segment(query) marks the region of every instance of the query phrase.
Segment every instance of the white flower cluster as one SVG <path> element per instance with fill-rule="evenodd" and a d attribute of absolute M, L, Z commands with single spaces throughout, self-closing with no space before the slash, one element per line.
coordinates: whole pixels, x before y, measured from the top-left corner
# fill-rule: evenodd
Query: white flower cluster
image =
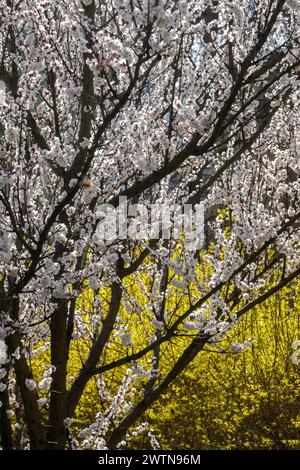
<path fill-rule="evenodd" d="M 122 291 L 121 306 L 104 349 L 123 350 L 124 357 L 145 347 L 133 332 L 137 323 L 150 345 L 172 328 L 177 319 L 183 321 L 174 334 L 198 335 L 212 343 L 221 341 L 239 317 L 231 314 L 230 307 L 239 308 L 234 298 L 243 306 L 274 282 L 275 255 L 285 260 L 285 276 L 294 271 L 300 262 L 299 228 L 296 222 L 279 232 L 300 210 L 299 66 L 297 60 L 299 49 L 299 17 L 295 0 L 283 2 L 236 0 L 221 2 L 210 0 L 68 0 L 53 2 L 42 0 L 11 2 L 10 8 L 0 0 L 1 29 L 0 134 L 0 278 L 5 294 L 14 286 L 20 311 L 17 322 L 4 311 L 0 316 L 10 321 L 9 327 L 22 336 L 23 341 L 9 356 L 4 335 L 0 335 L 0 390 L 5 390 L 6 368 L 9 358 L 16 364 L 21 357 L 28 361 L 51 347 L 51 319 L 58 308 L 75 306 L 74 318 L 69 321 L 71 341 L 91 345 L 100 332 L 109 308 L 111 285 L 117 281 Z M 167 201 L 169 207 L 189 201 L 198 191 L 205 204 L 208 250 L 188 250 L 185 230 L 180 230 L 180 240 L 175 237 L 174 221 L 165 220 L 170 233 L 168 240 L 123 240 L 120 235 L 108 241 L 105 236 L 114 223 L 115 208 L 122 205 L 119 195 L 129 194 L 132 206 L 143 199 L 145 214 Z M 106 433 L 134 404 L 143 384 L 160 374 L 156 362 L 142 358 L 131 365 L 115 397 L 108 392 L 117 386 L 98 381 L 99 398 L 106 408 L 81 435 L 83 448 L 106 448 Z M 39 392 L 38 405 L 47 410 L 54 368 L 50 365 L 37 385 L 32 377 L 25 380 L 26 390 Z M 260 24 L 267 24 L 277 8 L 274 3 L 284 4 L 268 37 L 257 48 Z M 104 202 L 112 203 L 107 226 L 101 227 Z M 245 342 L 228 345 L 229 352 L 240 353 L 251 343 Z M 291 359 L 296 366 L 300 364 L 300 345 L 295 341 Z M 16 90 L 11 89 L 12 60 L 18 67 Z M 249 51 L 258 51 L 246 69 L 240 68 Z M 201 305 L 200 309 L 190 315 L 186 305 Z M 139 230 L 131 217 L 131 236 Z M 11 30 L 15 33 L 14 52 L 10 46 Z M 11 368 L 9 386 L 17 373 Z M 273 56 L 276 66 L 269 70 L 270 60 Z M 146 258 L 138 256 L 145 248 Z M 244 80 L 236 80 L 242 71 Z M 253 260 L 243 265 L 248 256 Z M 252 22 L 247 21 L 251 9 Z"/>
<path fill-rule="evenodd" d="M 4 340 L 2 339 L 0 339 L 0 367 L 1 367 L 2 364 L 6 364 L 8 361 L 8 353 L 6 344 Z M 7 373 L 5 368 L 0 368 L 0 375 L 0 380 L 4 378 L 5 377 Z M 7 387 L 5 383 L 0 382 L 0 391 L 3 392 Z"/>
<path fill-rule="evenodd" d="M 161 447 L 154 433 L 154 429 L 150 429 L 148 433 L 148 435 L 150 439 L 150 443 L 153 450 L 159 450 Z"/>
<path fill-rule="evenodd" d="M 6 95 L 5 84 L 4 82 L 0 80 L 0 107 L 3 107 L 5 105 L 6 101 Z"/>
<path fill-rule="evenodd" d="M 30 391 L 34 391 L 36 388 L 36 382 L 32 379 L 25 379 L 25 384 L 26 388 Z"/>
<path fill-rule="evenodd" d="M 82 431 L 79 436 L 82 440 L 81 445 L 81 449 L 86 449 L 103 450 L 107 449 L 105 438 L 105 436 L 112 422 L 116 420 L 122 414 L 127 412 L 130 408 L 136 389 L 132 386 L 136 379 L 136 375 L 129 368 L 125 374 L 120 387 L 118 393 L 110 399 L 110 405 L 107 411 L 97 413 L 95 422 L 93 423 Z M 104 387 L 104 382 L 102 382 L 100 387 Z M 101 393 L 103 396 L 103 389 Z"/>
<path fill-rule="evenodd" d="M 164 323 L 162 321 L 158 320 L 155 318 L 153 318 L 151 322 L 152 326 L 154 327 L 156 331 L 162 331 L 165 327 Z"/>

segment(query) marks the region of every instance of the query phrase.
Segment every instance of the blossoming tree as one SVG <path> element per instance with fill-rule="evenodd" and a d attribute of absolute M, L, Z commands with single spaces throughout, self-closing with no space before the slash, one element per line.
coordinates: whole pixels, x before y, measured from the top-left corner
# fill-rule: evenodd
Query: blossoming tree
<path fill-rule="evenodd" d="M 63 449 L 69 446 L 85 448 L 115 448 L 125 443 L 129 432 L 181 371 L 207 346 L 218 351 L 220 343 L 241 316 L 292 281 L 300 274 L 299 256 L 300 167 L 299 113 L 300 89 L 299 30 L 299 2 L 291 0 L 57 0 L 0 0 L 0 364 L 1 436 L 2 448 Z M 205 204 L 206 231 L 213 235 L 202 249 L 187 247 L 183 235 L 177 239 L 169 226 L 169 237 L 115 237 L 106 241 L 98 229 L 103 219 L 103 203 L 117 209 L 126 198 L 130 206 L 142 202 L 148 211 L 154 204 Z M 91 379 L 96 378 L 102 408 L 81 435 L 72 435 L 72 417 Z M 42 349 L 47 354 L 42 379 L 37 380 L 33 359 Z M 78 370 L 70 372 L 70 353 L 79 346 Z M 235 343 L 231 348 L 233 354 L 244 347 Z M 113 384 L 109 394 L 107 376 Z"/>

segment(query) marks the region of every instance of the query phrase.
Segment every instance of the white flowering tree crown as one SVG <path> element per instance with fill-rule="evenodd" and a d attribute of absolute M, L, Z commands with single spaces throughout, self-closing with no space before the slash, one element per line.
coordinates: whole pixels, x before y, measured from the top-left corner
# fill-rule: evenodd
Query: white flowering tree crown
<path fill-rule="evenodd" d="M 215 349 L 242 316 L 296 278 L 300 272 L 299 216 L 300 206 L 300 160 L 299 105 L 300 101 L 299 6 L 297 1 L 271 0 L 97 0 L 0 0 L 0 366 L 1 440 L 4 450 L 20 446 L 32 449 L 115 448 L 125 443 L 130 429 L 138 424 L 146 411 L 208 343 Z M 187 248 L 183 236 L 176 238 L 170 224 L 168 237 L 120 237 L 107 240 L 99 230 L 105 204 L 112 209 L 118 209 L 125 201 L 131 208 L 142 202 L 146 213 L 154 205 L 204 205 L 205 245 L 201 248 Z M 96 377 L 99 401 L 106 404 L 80 436 L 72 436 L 72 420 L 88 382 Z M 50 358 L 37 379 L 33 360 L 39 353 Z M 83 349 L 76 374 L 70 364 L 73 350 Z M 227 350 L 234 355 L 252 342 L 234 343 Z M 171 360 L 169 344 L 175 348 Z"/>

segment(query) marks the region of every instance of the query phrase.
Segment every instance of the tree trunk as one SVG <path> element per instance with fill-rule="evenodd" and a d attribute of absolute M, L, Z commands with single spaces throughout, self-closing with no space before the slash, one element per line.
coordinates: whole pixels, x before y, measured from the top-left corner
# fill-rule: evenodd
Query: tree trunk
<path fill-rule="evenodd" d="M 99 360 L 101 354 L 108 340 L 114 326 L 118 312 L 120 307 L 122 291 L 120 284 L 117 281 L 112 284 L 111 291 L 111 298 L 108 312 L 103 324 L 102 328 L 98 336 L 90 350 L 90 352 L 86 361 L 72 385 L 68 396 L 67 413 L 67 417 L 72 417 L 86 385 L 91 376 L 91 373 L 95 368 Z"/>

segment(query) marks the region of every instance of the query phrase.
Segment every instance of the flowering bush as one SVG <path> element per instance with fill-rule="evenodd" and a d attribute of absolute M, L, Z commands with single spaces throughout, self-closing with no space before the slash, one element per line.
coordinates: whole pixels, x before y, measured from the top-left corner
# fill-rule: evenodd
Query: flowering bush
<path fill-rule="evenodd" d="M 84 393 L 96 379 L 103 408 L 87 426 L 88 437 L 83 438 L 82 445 L 114 449 L 123 444 L 133 426 L 206 346 L 214 348 L 246 313 L 288 285 L 300 275 L 299 213 L 299 76 L 299 12 L 292 0 L 234 0 L 227 2 L 216 0 L 87 0 L 51 2 L 47 0 L 0 0 L 0 275 L 1 439 L 3 448 L 60 449 L 76 445 L 71 423 Z M 181 215 L 166 216 L 165 207 L 192 207 L 199 218 L 181 231 Z M 111 238 L 109 229 L 116 209 L 125 217 L 115 236 Z M 156 233 L 140 228 L 155 206 Z M 44 351 L 46 361 L 37 373 L 34 369 L 34 358 Z M 200 243 L 198 226 L 203 218 L 207 244 Z M 238 341 L 230 347 L 234 355 L 247 344 Z M 105 404 L 107 384 L 111 382 L 114 393 Z M 166 360 L 175 343 L 174 363 Z M 138 223 L 132 214 L 141 211 Z M 78 347 L 76 364 L 71 362 Z M 252 337 L 244 339 L 250 348 Z M 189 234 L 196 236 L 190 244 Z"/>

